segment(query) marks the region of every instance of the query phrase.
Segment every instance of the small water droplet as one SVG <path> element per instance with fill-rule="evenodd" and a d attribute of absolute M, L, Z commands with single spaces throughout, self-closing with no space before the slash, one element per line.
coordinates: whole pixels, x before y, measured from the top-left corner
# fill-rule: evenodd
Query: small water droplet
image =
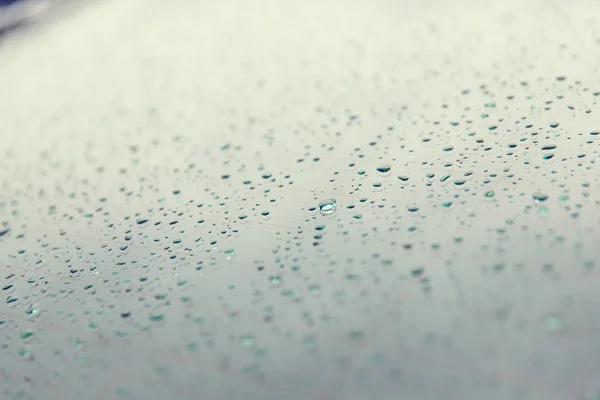
<path fill-rule="evenodd" d="M 563 319 L 559 316 L 554 315 L 550 315 L 545 317 L 545 323 L 547 331 L 553 332 L 561 329 L 564 327 L 564 323 Z"/>
<path fill-rule="evenodd" d="M 320 291 L 320 286 L 316 284 L 311 284 L 309 287 L 310 292 L 313 294 L 318 294 Z"/>
<path fill-rule="evenodd" d="M 26 340 L 34 336 L 34 331 L 30 329 L 28 329 L 26 330 L 21 332 L 20 335 L 21 339 Z"/>
<path fill-rule="evenodd" d="M 39 316 L 40 312 L 40 309 L 38 304 L 36 303 L 34 303 L 27 308 L 25 312 L 28 315 L 33 318 Z"/>
<path fill-rule="evenodd" d="M 251 335 L 245 335 L 240 337 L 240 342 L 243 347 L 252 347 L 254 344 L 254 337 Z"/>
<path fill-rule="evenodd" d="M 542 156 L 542 159 L 546 161 L 550 160 L 554 157 L 554 153 L 548 153 L 550 154 L 546 154 Z"/>
<path fill-rule="evenodd" d="M 277 275 L 273 275 L 275 276 L 269 276 L 269 280 L 272 285 L 276 286 L 280 284 L 281 282 L 281 276 Z"/>
<path fill-rule="evenodd" d="M 149 320 L 153 322 L 159 322 L 163 320 L 164 319 L 164 315 L 162 314 L 154 313 L 149 315 Z"/>
<path fill-rule="evenodd" d="M 29 360 L 33 360 L 33 354 L 30 350 L 23 348 L 21 348 L 18 352 L 19 356 L 25 359 Z"/>

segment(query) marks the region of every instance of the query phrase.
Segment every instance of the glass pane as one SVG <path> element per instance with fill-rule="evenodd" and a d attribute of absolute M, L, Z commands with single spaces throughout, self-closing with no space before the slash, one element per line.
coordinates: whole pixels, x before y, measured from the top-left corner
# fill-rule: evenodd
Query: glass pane
<path fill-rule="evenodd" d="M 599 4 L 593 1 L 543 2 L 453 0 L 420 2 L 311 0 L 291 1 L 105 0 L 82 2 L 35 2 L 35 18 L 25 12 L 11 21 L 27 22 L 0 35 L 0 292 L 0 397 L 8 399 L 531 399 L 600 399 L 598 206 L 599 80 Z M 15 2 L 0 12 L 13 14 L 34 2 Z"/>

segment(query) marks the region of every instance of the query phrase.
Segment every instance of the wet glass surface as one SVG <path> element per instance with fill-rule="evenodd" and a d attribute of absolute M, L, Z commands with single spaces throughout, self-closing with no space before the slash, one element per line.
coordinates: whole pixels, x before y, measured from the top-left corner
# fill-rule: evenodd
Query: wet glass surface
<path fill-rule="evenodd" d="M 429 1 L 418 4 L 389 1 L 221 1 L 102 0 L 0 36 L 0 382 L 0 397 L 8 399 L 536 399 L 600 399 L 599 195 L 598 148 L 600 141 L 599 4 L 591 1 Z"/>

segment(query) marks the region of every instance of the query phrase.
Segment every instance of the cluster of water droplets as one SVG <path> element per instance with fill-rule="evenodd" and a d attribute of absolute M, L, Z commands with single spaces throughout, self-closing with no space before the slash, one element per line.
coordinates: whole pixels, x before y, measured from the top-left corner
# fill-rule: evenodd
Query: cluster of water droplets
<path fill-rule="evenodd" d="M 447 64 L 443 59 L 425 69 L 417 87 L 394 66 L 384 75 L 376 68 L 365 73 L 350 69 L 323 80 L 308 61 L 298 62 L 297 82 L 257 71 L 249 64 L 233 65 L 247 85 L 228 80 L 227 70 L 215 81 L 231 83 L 231 92 L 192 72 L 183 83 L 162 63 L 179 55 L 175 50 L 164 57 L 142 57 L 127 73 L 124 88 L 108 93 L 96 88 L 108 109 L 78 108 L 77 101 L 64 102 L 30 122 L 6 103 L 0 119 L 12 123 L 10 145 L 2 147 L 3 189 L 0 199 L 0 302 L 0 358 L 11 368 L 0 368 L 0 397 L 16 398 L 46 387 L 67 386 L 67 398 L 85 398 L 86 390 L 113 398 L 167 398 L 178 388 L 223 398 L 222 379 L 231 380 L 231 399 L 251 390 L 253 398 L 286 398 L 286 392 L 309 398 L 367 398 L 372 388 L 401 388 L 405 398 L 430 398 L 451 392 L 450 398 L 469 398 L 460 385 L 491 387 L 507 399 L 524 386 L 505 361 L 508 356 L 547 379 L 562 356 L 551 349 L 567 335 L 580 335 L 585 345 L 600 322 L 594 309 L 600 200 L 594 195 L 598 190 L 598 84 L 538 70 L 516 70 L 505 74 L 457 68 L 438 76 Z M 597 351 L 572 344 L 569 363 L 597 361 Z M 340 61 L 360 58 L 362 43 L 339 39 L 352 49 L 340 50 Z M 164 86 L 147 89 L 145 83 L 165 74 Z M 58 137 L 41 136 L 38 125 L 44 122 Z M 430 382 L 444 389 L 423 397 Z M 108 389 L 104 384 L 131 373 Z M 438 41 L 436 33 L 428 30 L 420 33 Z M 208 58 L 198 56 L 191 65 L 201 65 Z M 589 302 L 577 298 L 579 293 L 590 294 Z M 184 38 L 187 32 L 171 27 Z M 456 365 L 474 363 L 457 371 Z M 175 108 L 172 98 L 184 102 Z"/>

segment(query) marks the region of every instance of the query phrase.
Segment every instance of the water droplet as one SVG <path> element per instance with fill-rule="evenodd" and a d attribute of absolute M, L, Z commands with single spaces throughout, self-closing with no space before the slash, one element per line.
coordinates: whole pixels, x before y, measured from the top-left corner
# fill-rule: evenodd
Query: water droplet
<path fill-rule="evenodd" d="M 165 315 L 161 314 L 154 313 L 149 315 L 149 320 L 153 322 L 159 322 L 163 320 Z"/>
<path fill-rule="evenodd" d="M 319 212 L 323 215 L 327 215 L 331 214 L 335 212 L 337 207 L 337 203 L 336 200 L 332 199 L 328 199 L 320 202 L 318 206 Z"/>
<path fill-rule="evenodd" d="M 25 359 L 29 360 L 33 360 L 33 355 L 31 351 L 27 349 L 23 348 L 21 348 L 18 352 L 19 356 Z"/>
<path fill-rule="evenodd" d="M 40 309 L 38 304 L 36 303 L 34 303 L 27 308 L 25 312 L 28 315 L 33 318 L 39 316 L 40 312 Z"/>
<path fill-rule="evenodd" d="M 240 337 L 240 342 L 243 347 L 252 347 L 254 344 L 254 337 L 251 335 L 245 335 Z"/>
<path fill-rule="evenodd" d="M 545 317 L 545 323 L 547 331 L 551 331 L 552 332 L 557 331 L 564 327 L 564 323 L 563 319 L 559 316 L 554 315 L 550 315 Z"/>
<path fill-rule="evenodd" d="M 272 285 L 276 286 L 280 284 L 281 282 L 281 276 L 277 275 L 273 275 L 275 276 L 269 276 L 269 280 Z"/>
<path fill-rule="evenodd" d="M 385 175 L 389 174 L 391 170 L 391 166 L 386 164 L 385 164 L 376 168 L 377 172 L 381 175 Z"/>
<path fill-rule="evenodd" d="M 533 199 L 537 202 L 542 202 L 548 199 L 548 195 L 545 194 L 540 192 L 536 192 L 532 194 Z"/>
<path fill-rule="evenodd" d="M 34 336 L 34 331 L 30 329 L 28 329 L 26 330 L 21 332 L 20 335 L 21 339 L 26 340 Z"/>
<path fill-rule="evenodd" d="M 313 294 L 318 294 L 320 291 L 320 286 L 316 284 L 311 284 L 309 287 L 309 291 Z"/>

